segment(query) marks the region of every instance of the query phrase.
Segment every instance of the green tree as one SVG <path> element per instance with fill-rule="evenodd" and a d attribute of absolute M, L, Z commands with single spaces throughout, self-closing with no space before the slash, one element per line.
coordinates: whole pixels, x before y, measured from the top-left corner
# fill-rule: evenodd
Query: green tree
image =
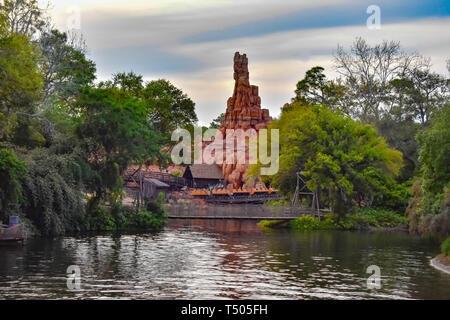
<path fill-rule="evenodd" d="M 4 141 L 17 139 L 15 140 L 19 143 L 34 145 L 36 141 L 42 140 L 39 133 L 33 125 L 31 117 L 36 110 L 36 104 L 42 96 L 43 79 L 38 66 L 38 62 L 40 58 L 40 52 L 25 35 L 6 32 L 0 35 L 0 139 Z M 22 135 L 17 138 L 17 134 Z"/>
<path fill-rule="evenodd" d="M 45 8 L 41 7 L 38 0 L 4 0 L 0 2 L 0 13 L 5 15 L 9 31 L 16 34 L 21 34 L 30 37 L 34 36 L 38 32 L 43 30 L 48 24 L 49 20 L 45 13 Z"/>
<path fill-rule="evenodd" d="M 434 112 L 440 110 L 448 101 L 448 87 L 447 80 L 442 76 L 430 70 L 430 68 L 424 69 L 414 69 L 409 72 L 403 77 L 391 81 L 392 90 L 390 99 L 393 105 L 400 107 L 405 115 L 410 115 L 421 124 L 422 128 L 424 128 Z"/>
<path fill-rule="evenodd" d="M 347 116 L 334 113 L 325 106 L 321 105 L 310 106 L 299 103 L 293 103 L 283 109 L 280 119 L 275 121 L 271 128 L 280 129 L 280 171 L 274 175 L 271 182 L 285 192 L 292 194 L 295 188 L 296 175 L 299 171 L 306 181 L 307 188 L 312 191 L 320 191 L 322 199 L 327 199 L 333 208 L 334 212 L 340 215 L 345 214 L 352 205 L 363 202 L 367 205 L 373 204 L 376 197 L 386 195 L 385 189 L 393 177 L 397 175 L 402 165 L 401 153 L 395 150 L 389 149 L 384 139 L 378 136 L 377 132 L 369 125 L 363 125 Z"/>
<path fill-rule="evenodd" d="M 74 102 L 84 87 L 93 85 L 95 78 L 96 67 L 94 62 L 86 58 L 86 48 L 84 43 L 78 38 L 56 30 L 42 32 L 38 41 L 38 45 L 42 53 L 42 57 L 39 66 L 44 78 L 43 99 L 40 101 L 39 108 L 34 116 L 42 119 L 40 129 L 49 145 L 53 142 L 58 134 L 70 135 L 74 135 L 74 117 L 76 120 L 77 114 L 73 109 Z"/>
<path fill-rule="evenodd" d="M 82 193 L 84 190 L 84 182 L 89 180 L 90 170 L 83 158 L 76 152 L 60 154 L 49 148 L 36 148 L 32 150 L 23 150 L 19 149 L 17 153 L 21 160 L 26 163 L 27 170 L 27 174 L 21 177 L 21 184 L 25 200 L 22 205 L 22 210 L 26 216 L 40 232 L 44 236 L 55 236 L 62 235 L 68 232 L 76 232 L 82 230 L 82 222 L 84 211 L 84 197 Z"/>
<path fill-rule="evenodd" d="M 392 107 L 391 113 L 383 115 L 382 119 L 377 124 L 376 128 L 380 135 L 384 137 L 389 146 L 402 152 L 403 158 L 404 166 L 401 170 L 399 175 L 396 180 L 401 183 L 408 181 L 416 174 L 419 166 L 418 153 L 419 144 L 415 138 L 420 129 L 420 124 L 415 121 L 412 116 L 405 114 L 400 108 L 396 110 Z"/>
<path fill-rule="evenodd" d="M 214 120 L 210 123 L 209 128 L 216 129 L 220 127 L 221 123 L 225 116 L 225 113 L 221 113 L 217 118 L 213 119 Z"/>
<path fill-rule="evenodd" d="M 401 79 L 412 70 L 420 70 L 427 66 L 427 60 L 415 53 L 407 53 L 402 50 L 399 42 L 391 41 L 383 41 L 379 44 L 371 45 L 363 38 L 359 37 L 354 42 L 349 50 L 345 50 L 342 46 L 338 46 L 334 56 L 335 67 L 343 82 L 348 89 L 349 111 L 353 117 L 360 120 L 364 123 L 368 123 L 375 124 L 381 117 L 385 111 L 391 88 L 391 81 L 395 79 Z"/>
<path fill-rule="evenodd" d="M 143 91 L 143 95 L 146 99 L 149 110 L 149 116 L 150 120 L 159 131 L 169 140 L 173 131 L 178 128 L 185 128 L 196 123 L 198 120 L 195 110 L 195 103 L 181 90 L 177 88 L 167 80 L 163 79 L 148 82 Z"/>
<path fill-rule="evenodd" d="M 450 233 L 450 169 L 448 164 L 450 157 L 450 129 L 448 125 L 450 118 L 450 106 L 448 103 L 438 112 L 432 117 L 431 124 L 424 132 L 419 134 L 418 137 L 420 143 L 419 156 L 419 161 L 421 166 L 420 175 L 416 180 L 413 189 L 413 196 L 410 201 L 407 211 L 410 221 L 410 230 L 425 234 L 430 234 L 443 239 Z"/>
<path fill-rule="evenodd" d="M 74 36 L 70 36 L 66 33 L 53 29 L 53 30 L 42 32 L 38 42 L 43 58 L 40 64 L 41 71 L 44 76 L 44 104 L 52 98 L 57 98 L 69 102 L 79 91 L 84 86 L 91 85 L 95 78 L 96 67 L 94 62 L 86 58 L 86 51 L 85 44 Z"/>
<path fill-rule="evenodd" d="M 327 105 L 331 110 L 340 111 L 346 114 L 349 114 L 350 103 L 347 99 L 348 95 L 348 88 L 342 84 L 340 79 L 334 80 L 327 80 L 324 71 L 324 67 L 316 66 L 307 71 L 304 78 L 297 83 L 295 92 L 296 96 L 291 100 L 294 102 L 301 102 L 305 104 L 322 104 Z"/>
<path fill-rule="evenodd" d="M 448 103 L 440 112 L 436 114 L 433 126 L 428 129 L 423 135 L 419 135 L 419 140 L 421 144 L 419 155 L 419 159 L 422 166 L 422 172 L 424 180 L 423 185 L 423 189 L 426 196 L 434 197 L 443 194 L 450 186 L 450 168 L 449 164 L 450 154 L 450 129 L 449 125 L 450 121 L 450 106 Z"/>
<path fill-rule="evenodd" d="M 0 223 L 9 214 L 12 212 L 17 212 L 17 208 L 22 196 L 22 188 L 20 182 L 20 180 L 26 172 L 26 168 L 25 164 L 17 159 L 13 151 L 7 149 L 0 145 Z"/>
<path fill-rule="evenodd" d="M 142 75 L 135 74 L 134 72 L 129 72 L 127 73 L 117 73 L 113 75 L 113 78 L 111 83 L 112 87 L 119 88 L 122 90 L 130 92 L 136 96 L 142 96 L 142 91 L 144 88 L 144 81 Z"/>
<path fill-rule="evenodd" d="M 82 142 L 89 163 L 95 175 L 90 184 L 90 189 L 100 197 L 104 196 L 107 190 L 114 191 L 122 188 L 121 174 L 132 163 L 142 164 L 147 161 L 152 161 L 161 156 L 160 151 L 161 138 L 148 120 L 148 109 L 145 102 L 129 94 L 114 88 L 90 88 L 83 91 L 76 105 L 81 114 L 80 124 L 76 127 L 77 133 Z"/>
<path fill-rule="evenodd" d="M 113 80 L 99 83 L 99 88 L 115 88 L 139 98 L 144 101 L 148 109 L 148 119 L 163 136 L 166 143 L 170 143 L 170 138 L 173 131 L 178 128 L 187 128 L 194 125 L 198 120 L 195 110 L 195 103 L 181 90 L 177 88 L 167 80 L 164 79 L 156 80 L 145 83 L 142 76 L 138 75 L 133 72 L 127 73 L 118 73 L 113 75 Z"/>

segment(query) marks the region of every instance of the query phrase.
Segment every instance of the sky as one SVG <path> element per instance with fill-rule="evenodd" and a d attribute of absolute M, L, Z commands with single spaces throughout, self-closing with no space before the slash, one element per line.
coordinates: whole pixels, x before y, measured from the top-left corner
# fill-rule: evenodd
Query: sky
<path fill-rule="evenodd" d="M 169 80 L 189 96 L 195 103 L 200 125 L 207 125 L 226 109 L 226 102 L 233 92 L 233 56 L 236 51 L 247 54 L 249 61 L 250 83 L 259 87 L 263 108 L 268 108 L 273 117 L 280 115 L 280 108 L 293 97 L 296 83 L 303 78 L 307 70 L 318 65 L 323 66 L 328 77 L 337 77 L 333 65 L 333 53 L 339 44 L 348 50 L 356 37 L 363 36 L 371 45 L 386 40 L 399 41 L 406 52 L 417 52 L 431 58 L 434 70 L 447 76 L 446 61 L 450 56 L 450 1 L 440 0 L 277 0 L 77 0 L 52 0 L 49 12 L 56 26 L 62 30 L 75 29 L 81 32 L 87 44 L 89 58 L 96 62 L 98 80 L 107 80 L 115 73 L 132 71 L 142 75 L 146 81 L 163 78 Z M 375 4 L 380 10 L 380 28 L 376 29 L 367 27 L 367 20 L 372 21 L 373 11 L 367 8 Z"/>

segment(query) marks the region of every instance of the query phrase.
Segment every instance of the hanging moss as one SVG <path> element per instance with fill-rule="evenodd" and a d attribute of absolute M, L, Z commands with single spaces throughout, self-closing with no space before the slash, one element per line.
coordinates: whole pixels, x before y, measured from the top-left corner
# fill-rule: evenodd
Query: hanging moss
<path fill-rule="evenodd" d="M 40 231 L 42 235 L 47 236 L 63 235 L 67 232 L 82 231 L 82 222 L 84 211 L 84 199 L 81 192 L 82 188 L 85 167 L 80 159 L 75 155 L 58 155 L 50 153 L 47 149 L 36 149 L 26 154 L 21 155 L 27 164 L 28 173 L 22 179 L 22 186 L 26 202 L 24 209 L 26 215 Z"/>

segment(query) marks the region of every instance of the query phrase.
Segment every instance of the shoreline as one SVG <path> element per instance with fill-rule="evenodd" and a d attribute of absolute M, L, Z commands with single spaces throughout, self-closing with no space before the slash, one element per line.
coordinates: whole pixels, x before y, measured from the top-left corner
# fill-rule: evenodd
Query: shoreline
<path fill-rule="evenodd" d="M 369 226 L 369 229 L 366 231 L 375 232 L 381 231 L 384 232 L 396 232 L 409 233 L 409 231 L 408 226 L 402 225 L 403 226 L 387 227 L 379 227 Z"/>
<path fill-rule="evenodd" d="M 436 269 L 440 271 L 445 273 L 450 274 L 450 259 L 442 254 L 437 255 L 437 256 L 430 260 L 430 265 Z"/>

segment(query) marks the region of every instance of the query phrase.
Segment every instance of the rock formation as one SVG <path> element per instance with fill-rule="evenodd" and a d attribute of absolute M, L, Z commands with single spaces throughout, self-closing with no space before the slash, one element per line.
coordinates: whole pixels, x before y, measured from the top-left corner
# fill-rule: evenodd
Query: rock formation
<path fill-rule="evenodd" d="M 266 128 L 271 122 L 271 118 L 268 109 L 261 109 L 261 99 L 258 93 L 258 87 L 250 84 L 249 80 L 248 61 L 246 54 L 241 55 L 236 51 L 234 58 L 234 76 L 235 84 L 232 97 L 228 98 L 226 113 L 219 129 L 222 133 L 225 140 L 226 138 L 226 129 L 242 130 L 255 129 L 257 133 L 262 128 Z M 244 150 L 237 150 L 236 145 L 234 151 L 235 155 L 234 159 L 234 163 L 226 164 L 221 165 L 224 178 L 235 188 L 240 188 L 245 181 L 245 173 L 249 166 L 248 161 L 249 158 L 248 145 L 247 143 Z M 245 152 L 246 164 L 237 164 L 237 152 Z"/>

